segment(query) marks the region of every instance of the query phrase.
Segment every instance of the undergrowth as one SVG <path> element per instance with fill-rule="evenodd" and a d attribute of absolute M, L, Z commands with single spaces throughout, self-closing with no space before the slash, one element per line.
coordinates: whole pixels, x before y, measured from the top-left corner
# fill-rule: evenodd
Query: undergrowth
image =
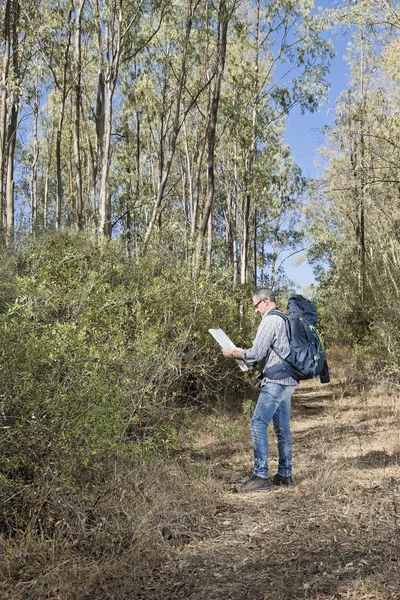
<path fill-rule="evenodd" d="M 43 237 L 12 256 L 4 256 L 0 273 L 0 329 L 3 342 L 0 351 L 0 530 L 5 568 L 2 578 L 22 581 L 14 597 L 45 598 L 47 582 L 55 589 L 61 555 L 79 570 L 74 556 L 84 557 L 82 568 L 90 570 L 91 561 L 101 561 L 111 554 L 114 560 L 129 555 L 138 567 L 170 547 L 171 540 L 182 540 L 201 518 L 195 511 L 203 496 L 198 474 L 188 473 L 186 467 L 171 460 L 180 450 L 180 431 L 190 422 L 192 411 L 212 412 L 221 396 L 226 404 L 234 403 L 244 382 L 234 364 L 227 364 L 207 329 L 222 325 L 230 336 L 249 342 L 253 331 L 253 312 L 246 292 L 245 310 L 239 320 L 244 290 L 234 291 L 225 272 L 200 273 L 194 281 L 188 265 L 165 255 L 149 255 L 139 260 L 128 257 L 119 243 L 99 243 L 82 235 L 60 233 Z M 28 555 L 33 555 L 35 580 L 40 582 L 31 585 L 25 569 Z M 175 535 L 174 520 L 178 513 L 182 531 Z M 78 597 L 77 592 L 65 589 L 59 597 Z M 188 524 L 182 527 L 182 514 Z"/>

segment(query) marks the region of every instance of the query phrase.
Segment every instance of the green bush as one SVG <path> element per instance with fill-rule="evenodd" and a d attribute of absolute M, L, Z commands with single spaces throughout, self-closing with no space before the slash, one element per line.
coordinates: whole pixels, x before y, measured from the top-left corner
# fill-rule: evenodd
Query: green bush
<path fill-rule="evenodd" d="M 140 260 L 130 259 L 118 243 L 97 244 L 87 237 L 65 233 L 44 237 L 8 261 L 7 288 L 1 299 L 0 327 L 2 339 L 0 380 L 1 404 L 0 495 L 4 500 L 40 479 L 53 480 L 68 488 L 101 482 L 116 455 L 124 454 L 138 461 L 158 452 L 168 454 L 177 448 L 177 430 L 192 407 L 208 407 L 223 391 L 225 398 L 235 397 L 244 379 L 234 364 L 225 362 L 218 347 L 208 332 L 208 328 L 221 326 L 235 339 L 250 342 L 254 329 L 252 309 L 239 320 L 240 291 L 233 292 L 229 278 L 223 271 L 211 278 L 202 273 L 195 282 L 186 263 L 178 262 L 167 256 L 148 256 Z"/>

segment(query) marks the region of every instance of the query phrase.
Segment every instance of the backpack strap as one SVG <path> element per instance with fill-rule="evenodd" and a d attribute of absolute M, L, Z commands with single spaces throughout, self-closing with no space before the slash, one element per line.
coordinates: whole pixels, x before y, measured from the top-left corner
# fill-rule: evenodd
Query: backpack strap
<path fill-rule="evenodd" d="M 267 316 L 280 316 L 285 322 L 287 336 L 290 343 L 291 336 L 291 333 L 289 317 L 285 314 L 275 308 L 273 308 L 268 314 Z M 271 348 L 273 349 L 272 345 Z"/>
<path fill-rule="evenodd" d="M 278 316 L 282 318 L 285 323 L 286 331 L 289 342 L 290 342 L 291 335 L 289 317 L 285 314 L 280 311 L 276 308 L 272 308 L 266 316 Z M 271 351 L 274 351 L 283 362 L 287 362 L 281 356 L 277 350 L 271 345 L 266 355 L 262 360 L 258 362 L 259 372 L 260 370 L 260 377 L 263 378 L 263 374 L 265 367 L 267 361 L 269 357 Z"/>

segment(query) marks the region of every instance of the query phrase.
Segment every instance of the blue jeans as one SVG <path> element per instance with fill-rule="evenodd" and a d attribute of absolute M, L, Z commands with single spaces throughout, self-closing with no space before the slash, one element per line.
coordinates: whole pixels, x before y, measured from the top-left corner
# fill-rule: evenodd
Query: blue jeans
<path fill-rule="evenodd" d="M 296 386 L 290 386 L 267 382 L 262 388 L 251 422 L 251 431 L 253 439 L 254 455 L 254 474 L 263 478 L 268 478 L 268 435 L 267 431 L 268 425 L 273 419 L 274 430 L 278 441 L 278 451 L 279 457 L 278 474 L 286 477 L 292 475 L 292 442 L 290 426 L 291 398 Z"/>

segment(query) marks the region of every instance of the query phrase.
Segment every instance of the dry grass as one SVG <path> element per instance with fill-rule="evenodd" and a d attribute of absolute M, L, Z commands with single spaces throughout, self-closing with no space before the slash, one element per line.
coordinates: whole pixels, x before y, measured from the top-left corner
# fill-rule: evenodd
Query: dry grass
<path fill-rule="evenodd" d="M 376 600 L 400 599 L 400 398 L 396 389 L 378 388 L 367 390 L 337 382 L 328 386 L 313 383 L 301 385 L 294 398 L 293 429 L 296 486 L 286 489 L 278 488 L 266 494 L 244 496 L 232 493 L 232 484 L 245 478 L 251 469 L 252 453 L 248 416 L 201 419 L 185 442 L 186 450 L 173 465 L 161 463 L 142 473 L 125 473 L 115 488 L 98 503 L 78 536 L 40 540 L 37 534 L 3 541 L 0 582 L 0 597 L 15 600 L 35 599 L 194 600 L 331 600 L 335 599 Z M 276 466 L 276 445 L 271 434 L 271 470 Z"/>
<path fill-rule="evenodd" d="M 324 386 L 314 383 L 300 386 L 294 401 L 293 421 L 296 485 L 288 489 L 276 489 L 267 494 L 242 496 L 230 492 L 232 482 L 242 480 L 251 468 L 251 444 L 248 429 L 248 418 L 240 418 L 241 432 L 233 439 L 212 440 L 209 433 L 198 436 L 210 468 L 222 484 L 225 492 L 214 520 L 213 537 L 202 542 L 195 541 L 183 549 L 178 560 L 162 567 L 158 589 L 146 593 L 143 598 L 266 600 L 314 599 L 323 600 L 346 598 L 361 600 L 400 598 L 400 575 L 398 565 L 400 558 L 400 496 L 399 492 L 400 458 L 400 398 L 387 389 L 366 390 L 360 395 L 341 383 Z M 276 448 L 271 435 L 272 448 L 271 469 L 276 465 Z"/>
<path fill-rule="evenodd" d="M 58 496 L 59 506 L 58 520 L 51 536 L 38 532 L 38 527 L 10 539 L 3 536 L 0 540 L 0 598 L 16 600 L 65 600 L 119 598 L 134 598 L 137 591 L 151 584 L 152 572 L 157 573 L 161 562 L 169 560 L 184 545 L 208 533 L 210 529 L 206 521 L 208 515 L 214 514 L 217 494 L 212 480 L 188 474 L 188 465 L 170 464 L 161 461 L 146 464 L 141 470 L 129 471 L 123 467 L 124 475 L 118 476 L 109 487 L 94 495 L 87 495 L 85 506 L 79 507 L 80 498 Z M 52 515 L 46 519 L 56 520 Z M 47 532 L 51 529 L 47 522 Z"/>

